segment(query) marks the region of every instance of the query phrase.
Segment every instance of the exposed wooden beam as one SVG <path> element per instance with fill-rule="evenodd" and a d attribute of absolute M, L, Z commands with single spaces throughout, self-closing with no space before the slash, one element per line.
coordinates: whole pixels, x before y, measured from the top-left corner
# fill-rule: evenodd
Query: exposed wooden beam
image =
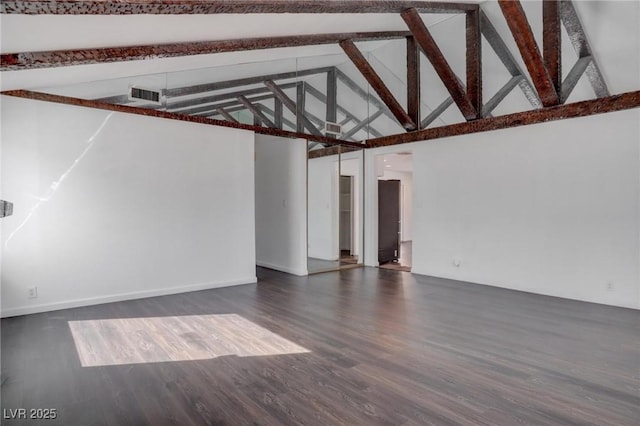
<path fill-rule="evenodd" d="M 531 105 L 535 108 L 541 108 L 542 104 L 537 93 L 529 80 L 514 58 L 506 44 L 484 12 L 480 10 L 481 32 L 512 77 L 522 77 L 518 84 L 521 90 Z"/>
<path fill-rule="evenodd" d="M 216 111 L 219 114 L 223 116 L 226 120 L 231 122 L 238 123 L 238 120 L 237 120 L 228 112 L 223 108 L 217 108 Z"/>
<path fill-rule="evenodd" d="M 337 120 L 337 77 L 335 68 L 327 73 L 327 80 L 326 85 L 327 89 L 326 104 L 326 120 L 335 123 Z"/>
<path fill-rule="evenodd" d="M 335 44 L 345 39 L 364 41 L 385 40 L 403 38 L 409 34 L 405 31 L 390 31 L 386 32 L 378 32 L 323 34 L 224 40 L 121 47 L 102 48 L 13 53 L 1 54 L 0 59 L 0 71 L 20 70 L 106 63 L 177 57 L 240 51 L 328 44 Z"/>
<path fill-rule="evenodd" d="M 477 116 L 477 112 L 469 98 L 463 85 L 453 71 L 424 23 L 416 9 L 406 9 L 401 15 L 423 52 L 429 60 L 459 109 L 467 120 L 474 120 Z"/>
<path fill-rule="evenodd" d="M 239 96 L 249 97 L 250 96 L 271 93 L 266 87 L 259 87 L 257 88 L 241 90 L 208 96 L 200 97 L 192 97 L 186 100 L 171 102 L 170 100 L 176 98 L 169 98 L 166 106 L 167 110 L 174 112 L 186 108 L 190 108 L 195 106 L 219 102 L 231 99 L 235 99 Z M 286 83 L 281 85 L 282 89 L 287 89 L 295 87 L 297 83 L 293 82 L 291 83 Z"/>
<path fill-rule="evenodd" d="M 254 118 L 258 122 L 263 124 L 267 126 L 267 127 L 276 128 L 276 125 L 270 120 L 244 96 L 238 96 L 238 101 L 253 114 Z"/>
<path fill-rule="evenodd" d="M 407 113 L 384 83 L 380 77 L 363 55 L 352 40 L 341 40 L 340 45 L 346 54 L 361 73 L 398 121 L 405 130 L 413 130 L 417 129 L 417 125 Z"/>
<path fill-rule="evenodd" d="M 471 10 L 478 5 L 461 2 L 414 1 L 330 0 L 299 1 L 281 0 L 206 0 L 86 0 L 3 0 L 0 6 L 0 13 L 7 14 L 116 15 L 147 14 L 224 14 L 281 13 L 399 13 L 406 8 L 414 7 L 425 13 L 459 13 Z"/>
<path fill-rule="evenodd" d="M 255 84 L 261 84 L 265 81 L 269 80 L 278 81 L 276 80 L 297 79 L 304 77 L 328 72 L 336 68 L 334 67 L 325 67 L 315 68 L 265 75 L 256 76 L 210 83 L 173 88 L 165 90 L 165 95 L 170 98 L 198 94 L 202 93 L 239 87 Z"/>
<path fill-rule="evenodd" d="M 348 140 L 359 131 L 361 130 L 383 114 L 383 110 L 379 110 L 371 115 L 361 122 L 359 123 L 347 132 L 342 135 L 343 139 Z"/>
<path fill-rule="evenodd" d="M 590 56 L 586 56 L 578 59 L 578 60 L 574 65 L 563 82 L 562 84 L 561 95 L 562 103 L 566 102 L 569 97 L 577 84 L 581 77 L 592 62 L 592 58 Z"/>
<path fill-rule="evenodd" d="M 268 80 L 263 83 L 274 95 L 278 99 L 282 102 L 285 107 L 291 112 L 296 115 L 297 120 L 302 124 L 298 129 L 305 128 L 314 135 L 324 137 L 320 131 L 315 126 L 306 116 L 303 111 L 299 114 L 298 108 L 293 100 L 291 100 L 277 84 L 272 81 Z"/>
<path fill-rule="evenodd" d="M 236 99 L 231 100 L 214 104 L 209 104 L 195 107 L 178 111 L 168 111 L 176 114 L 193 115 L 202 115 L 206 116 L 216 112 L 214 111 L 220 107 L 224 108 L 228 108 L 236 106 L 240 103 L 238 101 L 236 97 Z M 254 96 L 248 99 L 253 103 L 266 100 L 273 99 L 274 97 L 272 93 L 267 94 L 258 96 Z"/>
<path fill-rule="evenodd" d="M 283 105 L 281 101 L 275 97 L 274 102 L 274 123 L 276 126 L 276 128 L 282 129 L 283 127 L 284 118 L 283 109 Z"/>
<path fill-rule="evenodd" d="M 421 128 L 420 124 L 421 120 L 421 95 L 420 72 L 420 53 L 419 48 L 413 36 L 408 36 L 406 40 L 407 66 L 407 112 L 410 118 L 416 123 L 418 128 Z"/>
<path fill-rule="evenodd" d="M 506 115 L 497 117 L 485 118 L 473 121 L 433 128 L 368 140 L 367 147 L 369 148 L 401 144 L 406 143 L 454 136 L 496 130 L 566 119 L 624 110 L 640 107 L 640 90 L 617 95 L 591 100 Z"/>
<path fill-rule="evenodd" d="M 278 124 L 277 123 L 277 112 L 273 110 L 272 110 L 266 106 L 261 104 L 257 104 L 254 106 L 264 112 L 265 112 L 273 117 L 274 123 Z M 286 124 L 288 126 L 292 129 L 296 129 L 296 124 L 287 119 L 283 117 L 282 118 L 282 124 Z M 282 103 L 280 103 L 280 104 L 282 108 Z"/>
<path fill-rule="evenodd" d="M 600 70 L 594 55 L 587 40 L 587 38 L 574 5 L 571 0 L 562 0 L 560 4 L 561 14 L 561 18 L 570 40 L 579 58 L 587 57 L 591 57 L 591 61 L 587 67 L 586 73 L 597 97 L 602 97 L 609 96 L 610 93 L 604 78 Z"/>
<path fill-rule="evenodd" d="M 348 152 L 352 152 L 361 150 L 365 148 L 364 145 L 360 147 L 333 145 L 331 146 L 319 149 L 311 150 L 308 153 L 308 159 L 320 158 L 323 157 L 341 154 L 344 154 Z"/>
<path fill-rule="evenodd" d="M 483 107 L 483 116 L 485 117 L 492 113 L 492 112 L 516 86 L 518 86 L 523 77 L 521 76 L 514 76 L 488 101 L 486 103 Z"/>
<path fill-rule="evenodd" d="M 305 117 L 306 95 L 304 88 L 304 82 L 296 87 L 295 117 L 296 115 L 297 132 L 304 132 L 305 126 L 309 124 L 305 122 Z M 274 93 L 278 99 L 282 100 L 283 98 L 277 95 L 275 91 Z M 284 92 L 280 91 L 283 96 Z M 315 125 L 311 126 L 315 129 Z"/>
<path fill-rule="evenodd" d="M 339 104 L 337 104 L 337 111 L 345 115 L 345 119 L 339 124 L 344 125 L 349 121 L 353 121 L 359 123 L 363 121 L 351 113 L 351 111 L 343 107 Z M 327 97 L 320 91 L 308 83 L 305 83 L 305 90 L 312 96 L 324 103 L 328 102 L 327 101 Z M 368 124 L 366 127 L 368 132 L 376 137 L 381 137 L 382 134 Z M 389 113 L 388 112 L 385 108 L 385 112 Z"/>
<path fill-rule="evenodd" d="M 476 118 L 482 118 L 482 113 L 483 100 L 482 91 L 482 60 L 481 47 L 482 45 L 480 25 L 480 15 L 479 11 L 475 11 L 466 13 L 466 66 L 467 88 L 467 96 L 476 112 Z"/>
<path fill-rule="evenodd" d="M 362 144 L 347 141 L 338 139 L 333 139 L 322 136 L 317 136 L 271 128 L 248 125 L 240 123 L 235 123 L 223 120 L 219 120 L 196 116 L 172 113 L 163 111 L 139 108 L 121 105 L 112 104 L 90 100 L 24 90 L 13 90 L 1 92 L 2 95 L 56 103 L 110 111 L 189 122 L 233 128 L 252 131 L 257 133 L 292 138 L 301 138 L 329 144 L 337 144 L 358 147 L 362 147 Z"/>
<path fill-rule="evenodd" d="M 519 0 L 498 0 L 499 4 L 516 43 L 542 102 L 545 107 L 557 105 L 560 103 L 559 95 L 556 91 L 553 81 L 547 69 L 522 6 Z"/>
<path fill-rule="evenodd" d="M 454 103 L 453 98 L 449 97 L 438 106 L 423 120 L 421 124 L 422 128 L 426 128 L 441 115 L 450 106 Z"/>
<path fill-rule="evenodd" d="M 387 106 L 370 92 L 365 90 L 361 87 L 353 80 L 343 72 L 340 69 L 336 68 L 338 79 L 357 95 L 359 97 L 364 100 L 369 104 L 375 105 L 376 107 L 385 111 L 385 115 L 395 122 L 395 117 L 389 110 Z"/>
<path fill-rule="evenodd" d="M 550 77 L 555 89 L 556 93 L 560 94 L 562 89 L 561 49 L 561 27 L 560 4 L 560 0 L 545 0 L 542 2 L 543 12 L 543 57 L 545 66 L 549 73 Z"/>

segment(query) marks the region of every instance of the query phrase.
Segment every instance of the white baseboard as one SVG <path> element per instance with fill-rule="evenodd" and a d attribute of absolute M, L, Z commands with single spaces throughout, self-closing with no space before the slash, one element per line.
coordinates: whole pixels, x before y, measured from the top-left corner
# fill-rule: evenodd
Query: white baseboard
<path fill-rule="evenodd" d="M 79 307 L 130 300 L 190 292 L 240 285 L 256 283 L 258 278 L 254 276 L 236 280 L 201 283 L 176 287 L 157 289 L 139 291 L 87 298 L 66 301 L 4 309 L 0 312 L 0 318 L 8 317 L 46 312 Z"/>
<path fill-rule="evenodd" d="M 308 275 L 307 269 L 301 269 L 291 268 L 279 265 L 277 265 L 267 262 L 260 261 L 256 261 L 256 265 L 259 266 L 279 271 L 298 276 L 304 276 Z"/>

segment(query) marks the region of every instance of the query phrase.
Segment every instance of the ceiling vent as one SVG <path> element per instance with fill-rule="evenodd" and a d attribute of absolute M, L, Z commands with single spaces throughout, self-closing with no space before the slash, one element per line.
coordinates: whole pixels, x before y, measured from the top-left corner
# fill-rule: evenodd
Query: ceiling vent
<path fill-rule="evenodd" d="M 336 123 L 329 122 L 325 122 L 325 126 L 324 128 L 325 134 L 340 135 L 342 134 L 342 127 L 340 124 Z"/>
<path fill-rule="evenodd" d="M 136 87 L 130 87 L 129 94 L 129 100 L 134 101 L 143 101 L 157 105 L 161 105 L 161 92 L 157 90 L 153 90 Z"/>

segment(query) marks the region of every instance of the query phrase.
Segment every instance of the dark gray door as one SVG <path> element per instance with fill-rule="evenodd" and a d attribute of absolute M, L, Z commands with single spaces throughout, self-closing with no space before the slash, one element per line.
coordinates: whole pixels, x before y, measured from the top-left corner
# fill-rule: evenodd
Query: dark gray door
<path fill-rule="evenodd" d="M 400 180 L 378 180 L 378 262 L 382 264 L 398 259 L 400 255 L 400 196 L 401 184 Z"/>

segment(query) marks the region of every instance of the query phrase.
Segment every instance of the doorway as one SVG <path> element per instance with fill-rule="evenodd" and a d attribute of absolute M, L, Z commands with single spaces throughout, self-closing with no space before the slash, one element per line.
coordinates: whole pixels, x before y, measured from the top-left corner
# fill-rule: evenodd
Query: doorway
<path fill-rule="evenodd" d="M 358 263 L 358 259 L 355 255 L 354 226 L 354 176 L 349 176 L 341 175 L 339 189 L 339 227 L 340 249 L 340 259 L 341 263 Z"/>
<path fill-rule="evenodd" d="M 380 155 L 376 157 L 376 171 L 378 182 L 378 262 L 380 268 L 411 272 L 412 261 L 413 195 L 413 164 L 411 152 L 400 152 L 391 154 Z"/>

